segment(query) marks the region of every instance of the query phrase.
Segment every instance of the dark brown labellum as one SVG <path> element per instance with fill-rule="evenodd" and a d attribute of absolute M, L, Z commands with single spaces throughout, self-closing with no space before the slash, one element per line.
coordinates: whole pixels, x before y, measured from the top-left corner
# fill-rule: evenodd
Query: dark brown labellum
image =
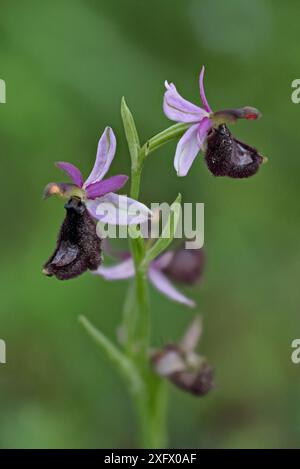
<path fill-rule="evenodd" d="M 207 147 L 205 155 L 205 159 L 208 167 L 215 176 L 228 176 L 234 178 L 246 178 L 252 176 L 258 171 L 259 167 L 263 161 L 263 157 L 258 153 L 256 149 L 234 138 L 225 124 L 221 124 L 217 129 L 212 129 L 207 139 Z"/>
<path fill-rule="evenodd" d="M 176 386 L 192 394 L 200 397 L 206 395 L 209 391 L 215 387 L 214 380 L 214 372 L 212 367 L 205 362 L 197 372 L 193 371 L 180 371 L 172 373 L 169 378 Z"/>
<path fill-rule="evenodd" d="M 185 284 L 189 285 L 193 285 L 200 281 L 204 268 L 205 261 L 205 257 L 203 249 L 187 249 L 186 250 L 184 246 L 180 246 L 175 252 L 173 257 L 171 261 L 168 265 L 163 271 L 168 277 L 176 282 Z"/>
<path fill-rule="evenodd" d="M 72 197 L 65 206 L 67 212 L 59 233 L 56 248 L 54 252 L 44 266 L 43 273 L 49 276 L 55 276 L 60 280 L 67 280 L 78 276 L 87 270 L 96 270 L 101 263 L 101 241 L 96 232 L 96 224 L 86 208 L 85 204 L 78 197 Z"/>

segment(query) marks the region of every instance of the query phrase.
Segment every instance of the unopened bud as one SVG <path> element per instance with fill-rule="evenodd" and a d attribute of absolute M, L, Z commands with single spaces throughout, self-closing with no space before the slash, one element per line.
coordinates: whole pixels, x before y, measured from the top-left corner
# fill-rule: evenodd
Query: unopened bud
<path fill-rule="evenodd" d="M 185 284 L 189 285 L 193 285 L 199 282 L 202 276 L 204 268 L 205 262 L 205 257 L 203 249 L 187 249 L 186 250 L 184 246 L 180 246 L 175 252 L 171 260 L 167 266 L 163 271 L 170 279 L 176 282 Z"/>

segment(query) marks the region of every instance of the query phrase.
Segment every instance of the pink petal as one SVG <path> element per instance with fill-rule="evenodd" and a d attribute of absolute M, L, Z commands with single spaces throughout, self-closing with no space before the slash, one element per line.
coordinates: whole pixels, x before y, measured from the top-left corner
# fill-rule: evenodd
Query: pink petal
<path fill-rule="evenodd" d="M 205 67 L 203 66 L 201 70 L 199 79 L 200 93 L 201 99 L 205 109 L 208 113 L 211 113 L 212 111 L 209 105 L 205 95 L 204 86 L 204 79 Z"/>
<path fill-rule="evenodd" d="M 108 237 L 105 237 L 101 242 L 101 247 L 104 253 L 114 259 L 122 261 L 127 259 L 131 257 L 130 251 L 121 250 L 117 250 L 113 248 L 112 247 Z"/>
<path fill-rule="evenodd" d="M 143 204 L 124 195 L 121 195 L 110 193 L 102 197 L 97 198 L 93 200 L 88 200 L 86 204 L 89 211 L 93 217 L 104 223 L 115 225 L 122 225 L 139 224 L 144 222 L 152 216 L 152 212 Z"/>
<path fill-rule="evenodd" d="M 118 264 L 111 267 L 105 267 L 101 265 L 97 270 L 97 271 L 92 272 L 99 275 L 108 280 L 118 280 L 130 278 L 134 276 L 135 272 L 134 264 L 132 258 L 130 258 Z"/>
<path fill-rule="evenodd" d="M 152 266 L 150 266 L 148 273 L 149 278 L 153 285 L 166 296 L 175 301 L 186 305 L 190 307 L 196 306 L 194 301 L 186 297 L 175 288 L 167 278 L 164 274 L 162 274 L 159 270 Z"/>
<path fill-rule="evenodd" d="M 110 127 L 106 127 L 99 141 L 98 146 L 95 163 L 93 169 L 88 178 L 85 182 L 83 186 L 85 188 L 89 185 L 98 182 L 103 179 L 109 168 L 114 157 L 116 149 L 116 139 L 113 131 Z"/>
<path fill-rule="evenodd" d="M 168 118 L 177 122 L 188 123 L 198 122 L 204 117 L 208 115 L 206 111 L 184 99 L 177 91 L 175 86 L 173 83 L 169 84 L 166 81 L 165 84 L 167 90 L 164 95 L 163 109 L 165 114 Z"/>
<path fill-rule="evenodd" d="M 199 152 L 201 147 L 198 137 L 199 128 L 199 124 L 195 124 L 190 127 L 184 134 L 179 141 L 177 145 L 174 161 L 174 166 L 177 172 L 177 176 L 186 176 L 195 158 Z"/>
<path fill-rule="evenodd" d="M 167 377 L 171 375 L 176 372 L 185 371 L 187 366 L 183 358 L 178 350 L 173 350 L 170 348 L 169 350 L 165 350 L 157 355 L 157 357 L 154 357 L 153 363 L 155 368 L 156 373 L 163 377 Z"/>
<path fill-rule="evenodd" d="M 212 128 L 213 124 L 211 120 L 209 118 L 205 117 L 200 123 L 198 129 L 198 135 L 197 133 L 198 142 L 200 146 L 201 149 L 207 137 L 207 135 L 210 129 Z"/>
<path fill-rule="evenodd" d="M 166 268 L 169 265 L 173 258 L 175 253 L 172 251 L 167 251 L 153 261 L 153 263 L 157 269 L 161 270 Z"/>
<path fill-rule="evenodd" d="M 177 145 L 174 162 L 174 165 L 177 172 L 178 176 L 186 176 L 195 158 L 201 149 L 204 143 L 208 133 L 212 126 L 212 122 L 208 117 L 204 117 L 199 124 L 192 125 L 184 134 L 179 141 Z"/>
<path fill-rule="evenodd" d="M 75 185 L 76 185 L 81 188 L 83 184 L 83 179 L 80 171 L 77 167 L 70 163 L 66 162 L 56 162 L 56 166 L 61 169 L 71 178 Z"/>
<path fill-rule="evenodd" d="M 124 175 L 116 175 L 104 180 L 91 184 L 86 187 L 86 194 L 89 199 L 95 199 L 96 197 L 100 197 L 110 192 L 116 191 L 120 189 L 125 185 L 128 180 L 128 176 Z"/>
<path fill-rule="evenodd" d="M 180 343 L 180 347 L 186 354 L 188 353 L 192 353 L 196 348 L 201 337 L 202 333 L 202 321 L 201 316 L 197 315 L 192 322 L 188 327 Z"/>

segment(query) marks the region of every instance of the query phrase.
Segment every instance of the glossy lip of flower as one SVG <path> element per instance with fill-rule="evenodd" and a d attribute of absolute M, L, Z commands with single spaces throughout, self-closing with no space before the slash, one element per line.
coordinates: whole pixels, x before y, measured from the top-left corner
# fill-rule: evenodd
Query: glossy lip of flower
<path fill-rule="evenodd" d="M 129 224 L 144 221 L 151 215 L 151 211 L 143 204 L 132 199 L 124 195 L 118 195 L 113 192 L 122 188 L 128 180 L 128 176 L 122 174 L 103 179 L 109 169 L 115 155 L 116 149 L 116 139 L 113 131 L 110 127 L 106 127 L 99 141 L 97 151 L 95 163 L 93 168 L 88 178 L 84 181 L 80 170 L 72 164 L 67 162 L 57 162 L 56 166 L 64 171 L 72 179 L 72 184 L 62 183 L 49 183 L 44 190 L 44 198 L 54 195 L 59 195 L 65 198 L 76 196 L 84 201 L 91 215 L 98 220 L 102 220 L 106 215 L 106 222 L 111 223 L 116 223 L 115 215 L 119 224 Z M 113 205 L 116 208 L 109 220 L 107 220 L 108 215 L 98 211 L 99 206 L 104 203 Z M 125 210 L 132 205 L 139 209 L 141 216 L 137 219 L 136 213 L 129 214 Z M 124 218 L 125 213 L 128 214 Z"/>
<path fill-rule="evenodd" d="M 204 109 L 184 99 L 178 92 L 174 84 L 165 82 L 166 91 L 164 95 L 163 110 L 168 118 L 179 123 L 190 123 L 191 125 L 178 142 L 174 160 L 174 165 L 178 176 L 186 176 L 193 162 L 200 150 L 204 147 L 207 136 L 212 127 L 217 126 L 223 123 L 234 122 L 238 119 L 242 119 L 255 120 L 261 116 L 260 112 L 256 109 L 248 106 L 243 108 L 233 109 L 229 109 L 213 112 L 206 98 L 204 87 L 204 77 L 205 67 L 203 66 L 201 70 L 199 79 L 200 95 Z"/>
<path fill-rule="evenodd" d="M 179 303 L 184 304 L 190 307 L 195 307 L 195 302 L 184 295 L 176 289 L 163 272 L 163 270 L 168 266 L 172 259 L 174 254 L 172 251 L 167 251 L 160 256 L 151 263 L 148 270 L 148 276 L 150 281 L 156 289 L 172 300 Z M 127 279 L 134 277 L 135 271 L 134 263 L 132 257 L 129 257 L 120 263 L 110 267 L 105 267 L 101 265 L 93 274 L 97 274 L 110 281 L 116 280 Z"/>

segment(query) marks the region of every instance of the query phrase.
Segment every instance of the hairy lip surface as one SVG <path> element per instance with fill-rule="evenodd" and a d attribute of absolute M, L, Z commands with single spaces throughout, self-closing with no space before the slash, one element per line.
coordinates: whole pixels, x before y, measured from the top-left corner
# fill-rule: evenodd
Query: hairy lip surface
<path fill-rule="evenodd" d="M 74 197 L 69 200 L 65 206 L 67 213 L 60 229 L 55 250 L 43 267 L 43 273 L 48 276 L 54 276 L 60 280 L 66 280 L 74 278 L 82 274 L 87 270 L 95 270 L 101 265 L 101 241 L 96 232 L 96 224 L 87 210 L 84 203 Z"/>

